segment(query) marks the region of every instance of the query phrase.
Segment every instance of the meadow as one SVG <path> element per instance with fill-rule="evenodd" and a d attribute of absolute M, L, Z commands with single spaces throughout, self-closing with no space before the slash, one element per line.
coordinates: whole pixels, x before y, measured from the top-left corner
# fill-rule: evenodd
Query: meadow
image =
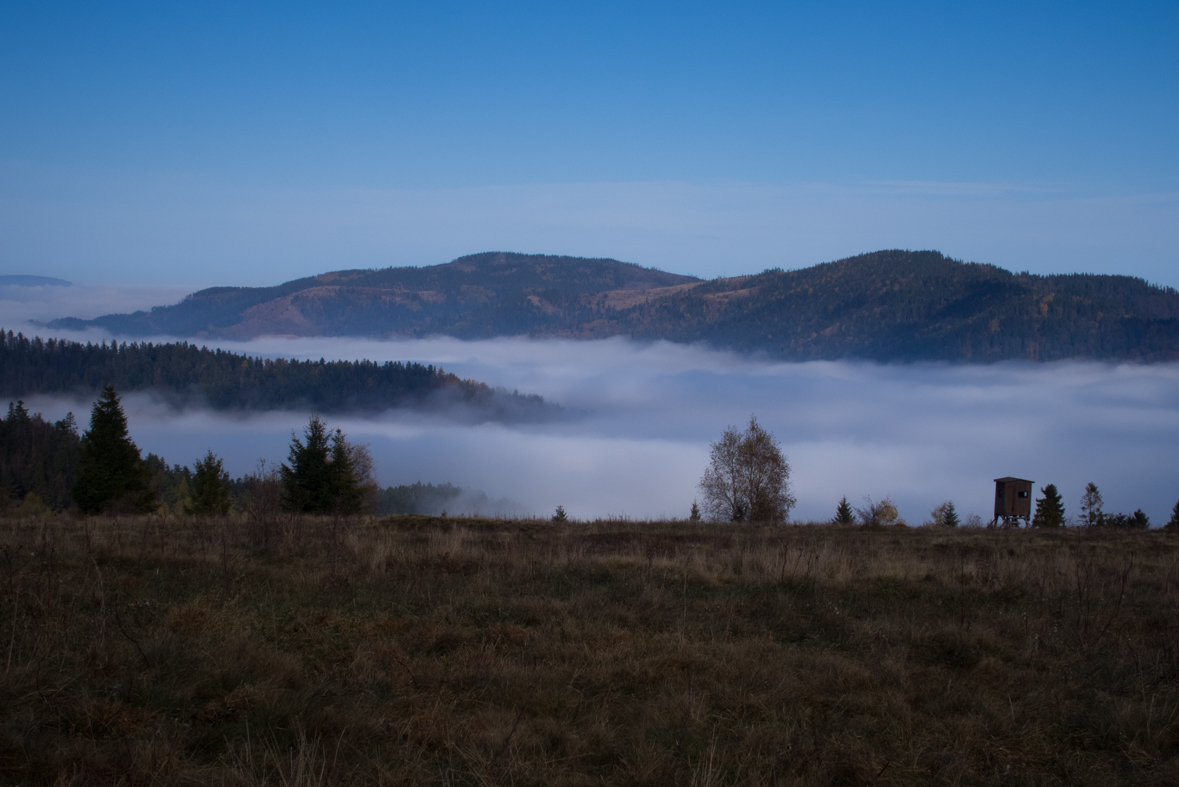
<path fill-rule="evenodd" d="M 1163 532 L 722 525 L 686 522 L 493 520 L 405 516 L 380 519 L 270 515 L 216 518 L 50 516 L 0 520 L 0 783 L 74 785 L 391 785 L 1172 784 L 1179 780 L 1179 537 Z"/>

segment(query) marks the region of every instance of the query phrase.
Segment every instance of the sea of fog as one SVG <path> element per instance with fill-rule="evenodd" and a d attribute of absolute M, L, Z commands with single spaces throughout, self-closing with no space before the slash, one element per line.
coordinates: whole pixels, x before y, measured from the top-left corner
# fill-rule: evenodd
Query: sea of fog
<path fill-rule="evenodd" d="M 1166 521 L 1179 493 L 1179 365 L 1081 363 L 966 365 L 935 364 L 887 365 L 853 362 L 787 363 L 665 342 L 500 339 L 487 341 L 265 338 L 249 342 L 213 342 L 209 345 L 262 356 L 419 361 L 497 386 L 541 395 L 566 407 L 568 418 L 545 424 L 470 423 L 396 410 L 372 417 L 328 416 L 329 424 L 370 445 L 381 485 L 447 482 L 520 502 L 521 513 L 548 515 L 560 504 L 572 517 L 685 517 L 697 492 L 696 484 L 708 461 L 709 445 L 729 425 L 744 427 L 752 414 L 777 437 L 791 465 L 798 521 L 829 519 L 844 494 L 854 506 L 889 496 L 912 525 L 924 522 L 935 505 L 952 499 L 963 517 L 973 513 L 989 520 L 994 477 L 1013 476 L 1057 484 L 1072 515 L 1087 481 L 1098 484 L 1109 512 L 1143 509 L 1157 525 Z M 133 437 L 142 450 L 188 465 L 210 448 L 223 457 L 232 475 L 254 470 L 259 460 L 284 462 L 293 432 L 305 426 L 308 412 L 273 412 L 244 416 L 193 409 L 178 413 L 146 394 L 123 398 Z M 0 292 L 0 325 L 22 331 L 21 321 L 57 316 L 93 316 L 59 307 L 87 303 L 82 288 L 25 288 L 22 299 Z M 31 396 L 29 407 L 55 419 L 71 409 L 85 427 L 89 403 Z M 144 293 L 109 291 L 107 302 L 137 308 L 161 302 Z M 102 334 L 50 332 L 68 338 L 98 340 Z M 25 322 L 26 335 L 51 335 Z M 34 296 L 28 290 L 63 290 Z M 90 302 L 96 314 L 109 310 Z"/>

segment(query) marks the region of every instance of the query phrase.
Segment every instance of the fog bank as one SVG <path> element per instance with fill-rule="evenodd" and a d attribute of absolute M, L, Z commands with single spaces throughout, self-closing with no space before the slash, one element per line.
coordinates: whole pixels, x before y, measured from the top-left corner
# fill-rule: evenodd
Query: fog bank
<path fill-rule="evenodd" d="M 860 506 L 864 497 L 891 497 L 911 525 L 924 521 L 933 506 L 952 498 L 963 517 L 973 512 L 989 519 L 994 477 L 1012 475 L 1059 486 L 1069 515 L 1074 514 L 1086 481 L 1096 482 L 1110 512 L 1143 508 L 1156 525 L 1166 521 L 1179 493 L 1179 365 L 1100 364 L 892 365 L 846 362 L 782 363 L 694 346 L 614 340 L 588 341 L 503 339 L 470 343 L 447 338 L 405 341 L 318 338 L 217 342 L 218 346 L 253 354 L 335 359 L 411 360 L 437 364 L 456 374 L 558 401 L 574 416 L 558 423 L 526 425 L 463 425 L 436 415 L 391 411 L 376 417 L 329 417 L 353 439 L 371 444 L 381 485 L 446 482 L 519 501 L 531 512 L 548 516 L 559 503 L 574 517 L 625 516 L 637 518 L 687 516 L 710 446 L 727 425 L 744 426 L 752 412 L 779 440 L 792 466 L 798 520 L 830 519 L 841 495 Z M 292 433 L 306 425 L 307 412 L 273 412 L 244 416 L 195 411 L 176 413 L 144 394 L 125 397 L 133 437 L 141 448 L 189 465 L 209 447 L 224 457 L 232 474 L 247 472 L 261 459 L 284 462 Z M 89 405 L 37 398 L 29 404 L 57 417 L 72 406 L 84 427 Z"/>

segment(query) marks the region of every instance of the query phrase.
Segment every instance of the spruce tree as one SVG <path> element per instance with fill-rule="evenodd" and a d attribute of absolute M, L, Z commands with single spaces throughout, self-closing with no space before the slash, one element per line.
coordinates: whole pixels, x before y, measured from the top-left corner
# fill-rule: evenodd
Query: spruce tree
<path fill-rule="evenodd" d="M 848 502 L 846 496 L 843 496 L 837 507 L 836 514 L 833 521 L 837 524 L 850 525 L 855 521 L 855 517 L 852 508 Z"/>
<path fill-rule="evenodd" d="M 319 514 L 340 514 L 351 515 L 360 513 L 364 506 L 364 491 L 358 478 L 351 447 L 339 428 L 329 437 L 327 426 L 317 415 L 313 415 L 304 431 L 304 441 L 293 436 L 288 463 L 281 466 L 280 471 L 283 493 L 283 506 L 288 511 Z"/>
<path fill-rule="evenodd" d="M 93 514 L 106 510 L 120 509 L 144 513 L 154 510 L 156 505 L 156 492 L 148 485 L 149 471 L 140 456 L 139 450 L 129 436 L 126 418 L 114 387 L 107 385 L 93 407 L 89 429 L 82 434 L 78 477 L 73 489 L 73 498 L 84 513 Z"/>
<path fill-rule="evenodd" d="M 701 513 L 697 501 L 694 500 L 691 507 L 689 521 L 693 522 L 697 522 L 701 521 Z"/>
<path fill-rule="evenodd" d="M 942 524 L 948 527 L 958 527 L 960 523 L 959 519 L 952 501 L 948 501 L 945 505 Z"/>
<path fill-rule="evenodd" d="M 1165 527 L 1166 530 L 1173 532 L 1179 532 L 1179 502 L 1178 500 L 1173 509 L 1172 515 Z"/>
<path fill-rule="evenodd" d="M 1035 512 L 1032 521 L 1032 526 L 1037 528 L 1058 527 L 1064 525 L 1064 509 L 1061 496 L 1054 484 L 1049 484 L 1040 490 L 1044 497 L 1037 499 Z"/>
<path fill-rule="evenodd" d="M 228 473 L 223 469 L 222 462 L 210 449 L 204 458 L 196 462 L 191 493 L 184 505 L 184 514 L 205 516 L 212 515 L 225 515 L 231 507 L 231 483 Z"/>
<path fill-rule="evenodd" d="M 304 441 L 293 435 L 288 460 L 290 465 L 282 464 L 280 469 L 283 497 L 283 508 L 288 511 L 307 513 L 330 513 L 334 508 L 331 471 L 329 465 L 329 440 L 325 423 L 316 415 L 312 415 L 304 432 Z"/>
<path fill-rule="evenodd" d="M 364 493 L 358 482 L 356 471 L 345 435 L 338 428 L 332 437 L 331 459 L 329 467 L 330 489 L 332 500 L 332 512 L 347 515 L 360 514 L 364 504 Z"/>

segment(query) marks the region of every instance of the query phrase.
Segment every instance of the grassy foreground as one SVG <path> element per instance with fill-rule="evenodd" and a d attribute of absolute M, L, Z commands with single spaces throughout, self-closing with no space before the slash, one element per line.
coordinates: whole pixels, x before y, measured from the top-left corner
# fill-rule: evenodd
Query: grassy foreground
<path fill-rule="evenodd" d="M 1179 539 L 1159 532 L 1034 532 L 888 528 L 758 527 L 621 522 L 566 524 L 401 517 L 382 520 L 102 518 L 0 520 L 0 784 L 448 785 L 731 784 L 1175 784 L 1179 779 Z"/>

